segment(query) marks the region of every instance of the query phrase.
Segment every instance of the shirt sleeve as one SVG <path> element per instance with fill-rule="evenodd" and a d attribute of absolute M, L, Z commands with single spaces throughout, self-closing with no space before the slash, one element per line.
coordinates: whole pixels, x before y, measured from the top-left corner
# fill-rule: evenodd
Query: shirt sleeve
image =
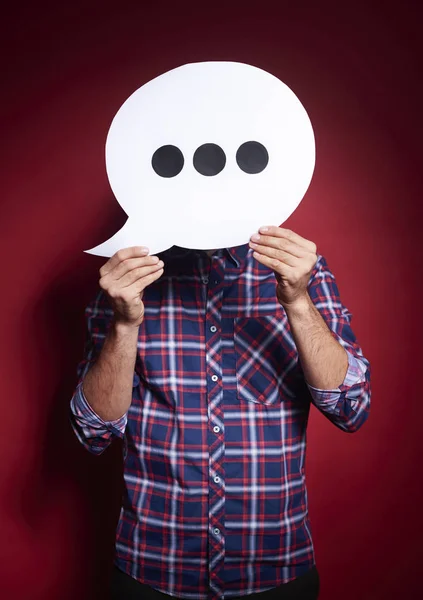
<path fill-rule="evenodd" d="M 319 256 L 309 282 L 308 291 L 313 302 L 328 326 L 332 334 L 347 352 L 348 366 L 344 380 L 338 388 L 327 390 L 319 389 L 307 384 L 314 404 L 328 419 L 341 429 L 351 433 L 357 431 L 367 419 L 369 414 L 371 393 L 370 382 L 370 363 L 364 356 L 351 327 L 351 314 L 341 301 L 335 278 L 328 266 L 324 257 Z"/>
<path fill-rule="evenodd" d="M 72 427 L 78 439 L 85 448 L 95 454 L 101 454 L 110 444 L 114 436 L 123 438 L 127 422 L 127 413 L 115 421 L 104 421 L 92 408 L 85 397 L 83 389 L 83 381 L 86 374 L 98 356 L 101 350 L 113 317 L 113 311 L 102 289 L 85 310 L 85 314 L 87 329 L 84 356 L 77 368 L 78 382 L 70 403 L 70 418 Z"/>

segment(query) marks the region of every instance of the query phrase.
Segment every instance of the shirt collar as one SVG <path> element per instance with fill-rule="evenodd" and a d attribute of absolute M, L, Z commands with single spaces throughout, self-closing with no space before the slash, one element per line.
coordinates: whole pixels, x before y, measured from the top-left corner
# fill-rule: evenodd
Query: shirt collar
<path fill-rule="evenodd" d="M 218 257 L 224 254 L 239 268 L 242 267 L 246 259 L 249 249 L 248 243 L 243 245 L 237 246 L 217 250 Z M 166 256 L 170 256 L 175 259 L 182 259 L 197 256 L 197 257 L 202 256 L 205 254 L 203 250 L 188 249 L 177 246 L 172 246 L 172 247 L 158 254 L 164 257 Z"/>
<path fill-rule="evenodd" d="M 243 266 L 248 254 L 249 248 L 249 244 L 244 244 L 242 245 L 233 247 L 225 249 L 230 257 L 238 268 Z"/>

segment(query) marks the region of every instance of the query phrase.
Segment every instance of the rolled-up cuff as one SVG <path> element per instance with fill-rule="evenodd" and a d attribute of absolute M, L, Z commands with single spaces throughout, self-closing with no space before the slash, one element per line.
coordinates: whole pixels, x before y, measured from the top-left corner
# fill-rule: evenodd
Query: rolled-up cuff
<path fill-rule="evenodd" d="M 365 364 L 357 357 L 347 350 L 346 349 L 348 360 L 348 368 L 343 382 L 341 385 L 343 390 L 357 384 L 363 383 L 365 380 L 365 375 L 367 368 Z M 341 386 L 333 389 L 322 389 L 316 388 L 307 383 L 309 389 L 313 399 L 317 404 L 336 405 L 341 395 Z"/>
<path fill-rule="evenodd" d="M 84 394 L 83 387 L 83 381 L 77 387 L 74 395 L 71 401 L 71 409 L 73 413 L 80 421 L 83 420 L 88 428 L 100 429 L 104 428 L 105 430 L 110 431 L 119 437 L 123 437 L 127 423 L 128 416 L 126 412 L 123 416 L 118 419 L 109 421 L 103 420 L 93 409 L 88 402 Z"/>

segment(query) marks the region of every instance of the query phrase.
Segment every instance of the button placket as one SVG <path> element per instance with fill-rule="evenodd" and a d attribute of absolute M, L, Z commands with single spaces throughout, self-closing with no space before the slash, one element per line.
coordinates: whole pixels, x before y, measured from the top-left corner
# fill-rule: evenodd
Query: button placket
<path fill-rule="evenodd" d="M 215 592 L 221 593 L 223 589 L 223 576 L 225 549 L 225 541 L 223 528 L 225 515 L 224 461 L 224 436 L 219 434 L 223 431 L 223 396 L 221 362 L 222 343 L 221 334 L 221 307 L 223 287 L 217 283 L 223 280 L 224 257 L 213 256 L 210 269 L 206 291 L 206 312 L 205 319 L 207 392 L 210 428 L 209 441 L 209 473 L 210 479 L 209 510 L 209 574 L 211 589 Z"/>

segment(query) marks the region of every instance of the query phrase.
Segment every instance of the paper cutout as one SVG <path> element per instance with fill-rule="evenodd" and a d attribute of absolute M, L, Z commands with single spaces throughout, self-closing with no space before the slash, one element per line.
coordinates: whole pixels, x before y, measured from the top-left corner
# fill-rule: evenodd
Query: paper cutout
<path fill-rule="evenodd" d="M 127 246 L 147 246 L 154 255 L 174 245 L 187 248 L 210 249 L 235 246 L 248 243 L 250 237 L 261 225 L 281 225 L 297 207 L 309 187 L 315 164 L 315 142 L 311 122 L 304 108 L 292 90 L 276 77 L 254 66 L 232 62 L 204 62 L 184 65 L 161 75 L 136 90 L 124 103 L 114 117 L 106 140 L 106 168 L 111 187 L 119 203 L 128 215 L 126 224 L 110 239 L 86 252 L 107 257 Z"/>
<path fill-rule="evenodd" d="M 166 145 L 156 150 L 152 158 L 152 167 L 157 174 L 162 177 L 174 177 L 180 173 L 184 165 L 184 158 L 180 149 L 172 145 Z"/>
<path fill-rule="evenodd" d="M 226 155 L 221 147 L 212 143 L 208 143 L 198 147 L 194 154 L 193 161 L 194 168 L 201 174 L 205 176 L 214 176 L 220 173 L 224 168 L 226 164 Z"/>
<path fill-rule="evenodd" d="M 236 154 L 236 160 L 238 165 L 245 173 L 254 174 L 259 173 L 265 169 L 268 163 L 269 158 L 267 150 L 263 145 L 258 142 L 250 141 L 241 145 Z"/>

